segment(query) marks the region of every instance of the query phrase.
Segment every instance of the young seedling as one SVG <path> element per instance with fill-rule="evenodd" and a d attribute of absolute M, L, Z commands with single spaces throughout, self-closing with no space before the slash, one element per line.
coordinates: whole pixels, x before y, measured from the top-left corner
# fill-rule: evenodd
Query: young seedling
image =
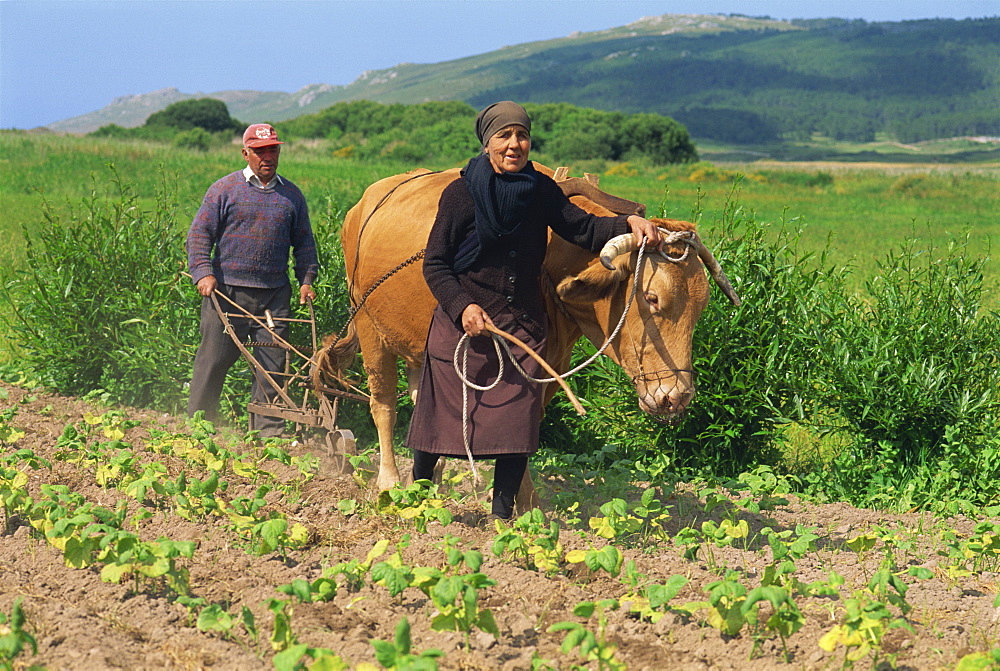
<path fill-rule="evenodd" d="M 444 655 L 443 651 L 436 649 L 429 649 L 419 653 L 411 653 L 412 645 L 409 621 L 404 617 L 396 627 L 394 641 L 388 642 L 375 639 L 371 641 L 375 651 L 376 659 L 382 667 L 388 671 L 437 671 L 438 666 L 436 660 Z M 357 671 L 365 671 L 360 666 Z"/>
<path fill-rule="evenodd" d="M 592 574 L 604 569 L 611 577 L 617 577 L 620 573 L 624 558 L 620 550 L 615 545 L 605 545 L 599 549 L 591 548 L 587 550 L 575 550 L 566 554 L 566 561 L 570 563 L 578 563 L 583 562 L 588 568 Z"/>
<path fill-rule="evenodd" d="M 291 583 L 278 586 L 276 590 L 287 595 L 292 596 L 302 603 L 326 602 L 332 600 L 337 595 L 337 585 L 335 580 L 327 577 L 321 577 L 311 582 L 303 579 L 296 579 Z"/>
<path fill-rule="evenodd" d="M 877 667 L 882 638 L 892 628 L 900 627 L 911 628 L 902 618 L 894 618 L 884 603 L 872 599 L 863 593 L 859 593 L 854 597 L 843 600 L 846 613 L 843 623 L 836 625 L 819 639 L 819 645 L 824 651 L 833 652 L 842 645 L 845 649 L 844 668 L 848 667 L 873 652 L 873 668 Z"/>
<path fill-rule="evenodd" d="M 477 571 L 472 574 L 443 576 L 427 589 L 430 584 L 425 584 L 425 590 L 439 612 L 432 619 L 432 629 L 439 631 L 456 631 L 464 634 L 467 648 L 471 631 L 476 628 L 499 637 L 499 631 L 491 609 L 480 609 L 478 603 L 479 589 L 497 585 L 496 581 Z"/>
<path fill-rule="evenodd" d="M 26 435 L 24 430 L 14 428 L 10 423 L 18 411 L 18 407 L 11 407 L 0 412 L 0 445 L 7 447 L 12 446 L 18 441 Z"/>
<path fill-rule="evenodd" d="M 643 620 L 647 620 L 655 624 L 667 613 L 673 610 L 680 611 L 669 606 L 669 602 L 687 585 L 689 579 L 680 575 L 673 575 L 663 584 L 649 584 L 640 587 L 638 582 L 634 577 L 629 578 L 630 590 L 619 599 L 623 603 L 628 603 L 630 612 L 635 613 Z M 626 575 L 630 573 L 628 566 L 634 566 L 634 562 L 629 562 L 626 568 Z"/>
<path fill-rule="evenodd" d="M 22 598 L 18 598 L 13 605 L 10 615 L 0 612 L 0 668 L 9 669 L 14 669 L 14 661 L 28 646 L 31 650 L 31 654 L 37 654 L 37 643 L 32 634 L 25 630 L 26 618 L 22 606 Z"/>
<path fill-rule="evenodd" d="M 677 546 L 683 548 L 683 558 L 689 561 L 696 561 L 698 552 L 702 547 L 703 536 L 698 530 L 691 527 L 686 527 L 678 531 L 678 532 L 671 541 Z"/>
<path fill-rule="evenodd" d="M 656 496 L 656 489 L 648 488 L 643 493 L 639 501 L 630 505 L 623 499 L 615 498 L 602 505 L 600 509 L 603 516 L 596 516 L 589 519 L 588 525 L 600 537 L 618 542 L 631 543 L 646 541 L 650 536 L 663 541 L 667 536 L 662 524 L 670 517 L 666 508 Z M 643 542 L 643 546 L 649 545 Z"/>
<path fill-rule="evenodd" d="M 534 509 L 518 518 L 509 528 L 497 522 L 498 535 L 494 539 L 491 550 L 496 557 L 508 556 L 523 561 L 527 568 L 551 574 L 560 571 L 563 554 L 563 549 L 559 539 L 560 525 L 554 520 L 546 525 L 544 516 L 540 510 Z"/>
<path fill-rule="evenodd" d="M 323 570 L 322 577 L 329 578 L 342 577 L 341 584 L 350 592 L 357 592 L 364 586 L 366 578 L 371 570 L 374 560 L 383 555 L 390 544 L 387 539 L 382 539 L 376 543 L 368 553 L 365 560 L 360 562 L 355 559 L 339 563 Z"/>
<path fill-rule="evenodd" d="M 412 521 L 418 533 L 426 533 L 428 522 L 437 521 L 443 526 L 449 525 L 453 520 L 452 513 L 444 507 L 444 500 L 437 498 L 438 486 L 429 480 L 419 480 L 404 488 L 396 487 L 380 493 L 376 506 L 377 511 L 386 515 L 397 515 L 402 519 Z"/>
<path fill-rule="evenodd" d="M 596 610 L 598 614 L 598 631 L 596 635 L 579 622 L 557 622 L 547 629 L 551 633 L 566 631 L 561 647 L 563 654 L 569 654 L 577 647 L 581 656 L 588 662 L 596 662 L 598 670 L 623 671 L 627 668 L 615 655 L 617 647 L 606 640 L 607 611 L 619 609 L 619 602 L 613 598 L 596 602 L 588 601 L 578 603 L 574 610 L 576 616 L 589 619 Z"/>
<path fill-rule="evenodd" d="M 680 609 L 692 613 L 702 610 L 707 610 L 707 623 L 727 636 L 736 636 L 747 623 L 752 625 L 756 623 L 756 611 L 744 612 L 743 606 L 746 601 L 747 589 L 738 581 L 739 573 L 727 569 L 724 579 L 707 584 L 704 589 L 708 592 L 708 600 L 683 604 Z"/>
<path fill-rule="evenodd" d="M 317 671 L 347 671 L 352 667 L 341 657 L 331 650 L 326 648 L 316 648 L 303 644 L 297 643 L 274 655 L 272 663 L 276 671 L 298 671 L 306 668 Z M 303 657 L 308 657 L 311 663 L 306 665 L 301 661 Z M 357 670 L 361 669 L 360 664 Z"/>
<path fill-rule="evenodd" d="M 403 564 L 401 553 L 409 544 L 409 535 L 403 537 L 397 545 L 397 550 L 385 560 L 372 565 L 370 573 L 372 579 L 376 584 L 380 584 L 388 590 L 391 596 L 398 596 L 415 581 L 413 568 Z"/>
<path fill-rule="evenodd" d="M 291 627 L 292 608 L 289 601 L 280 599 L 270 599 L 267 603 L 267 607 L 274 615 L 272 634 L 270 640 L 272 649 L 276 652 L 281 652 L 298 643 Z"/>
<path fill-rule="evenodd" d="M 763 601 L 770 603 L 771 613 L 764 626 L 767 631 L 777 633 L 781 640 L 786 664 L 792 660 L 787 647 L 787 639 L 801 628 L 805 623 L 805 618 L 786 590 L 779 587 L 772 587 L 761 586 L 750 591 L 741 607 L 742 614 L 750 621 L 756 621 L 758 604 Z M 759 640 L 755 637 L 754 649 L 751 654 L 751 659 L 759 646 Z"/>

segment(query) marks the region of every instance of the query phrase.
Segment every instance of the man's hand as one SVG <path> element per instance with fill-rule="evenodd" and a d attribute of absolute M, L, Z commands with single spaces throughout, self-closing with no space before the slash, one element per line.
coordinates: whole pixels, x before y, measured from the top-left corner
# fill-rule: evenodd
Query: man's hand
<path fill-rule="evenodd" d="M 471 336 L 477 336 L 485 332 L 485 327 L 488 323 L 492 327 L 493 323 L 488 314 L 477 304 L 473 303 L 466 307 L 462 314 L 462 325 L 466 333 Z"/>
<path fill-rule="evenodd" d="M 305 304 L 316 300 L 316 294 L 310 285 L 300 285 L 300 304 Z"/>
<path fill-rule="evenodd" d="M 202 278 L 197 282 L 196 286 L 198 293 L 204 297 L 211 296 L 217 286 L 217 279 L 211 274 Z"/>
<path fill-rule="evenodd" d="M 637 245 L 641 245 L 643 237 L 647 238 L 646 246 L 654 248 L 658 248 L 662 241 L 658 227 L 652 222 L 644 218 L 637 215 L 630 215 L 627 220 Z"/>

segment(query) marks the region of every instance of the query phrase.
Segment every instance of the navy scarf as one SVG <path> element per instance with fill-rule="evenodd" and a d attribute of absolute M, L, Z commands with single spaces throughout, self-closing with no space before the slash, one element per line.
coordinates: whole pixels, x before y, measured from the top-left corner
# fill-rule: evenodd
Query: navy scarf
<path fill-rule="evenodd" d="M 486 249 L 490 248 L 504 237 L 514 234 L 525 217 L 535 197 L 538 175 L 530 161 L 519 173 L 496 173 L 487 154 L 479 154 L 468 163 L 461 173 L 465 178 L 469 192 L 475 202 L 475 231 L 460 246 L 454 262 L 454 272 L 460 273 L 470 268 Z"/>

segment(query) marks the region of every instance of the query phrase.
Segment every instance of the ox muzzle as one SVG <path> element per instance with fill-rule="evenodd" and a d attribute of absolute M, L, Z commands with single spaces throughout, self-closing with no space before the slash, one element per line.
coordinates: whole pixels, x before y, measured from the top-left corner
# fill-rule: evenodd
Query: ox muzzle
<path fill-rule="evenodd" d="M 694 371 L 689 369 L 666 369 L 637 375 L 632 380 L 638 399 L 640 408 L 658 422 L 674 425 L 680 422 L 695 395 Z"/>

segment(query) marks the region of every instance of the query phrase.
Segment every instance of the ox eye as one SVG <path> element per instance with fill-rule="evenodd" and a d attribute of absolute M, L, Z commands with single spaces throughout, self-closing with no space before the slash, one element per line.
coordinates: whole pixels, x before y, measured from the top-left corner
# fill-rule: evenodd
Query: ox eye
<path fill-rule="evenodd" d="M 658 309 L 659 303 L 657 296 L 655 294 L 647 292 L 643 294 L 646 301 L 650 306 L 654 310 Z"/>

